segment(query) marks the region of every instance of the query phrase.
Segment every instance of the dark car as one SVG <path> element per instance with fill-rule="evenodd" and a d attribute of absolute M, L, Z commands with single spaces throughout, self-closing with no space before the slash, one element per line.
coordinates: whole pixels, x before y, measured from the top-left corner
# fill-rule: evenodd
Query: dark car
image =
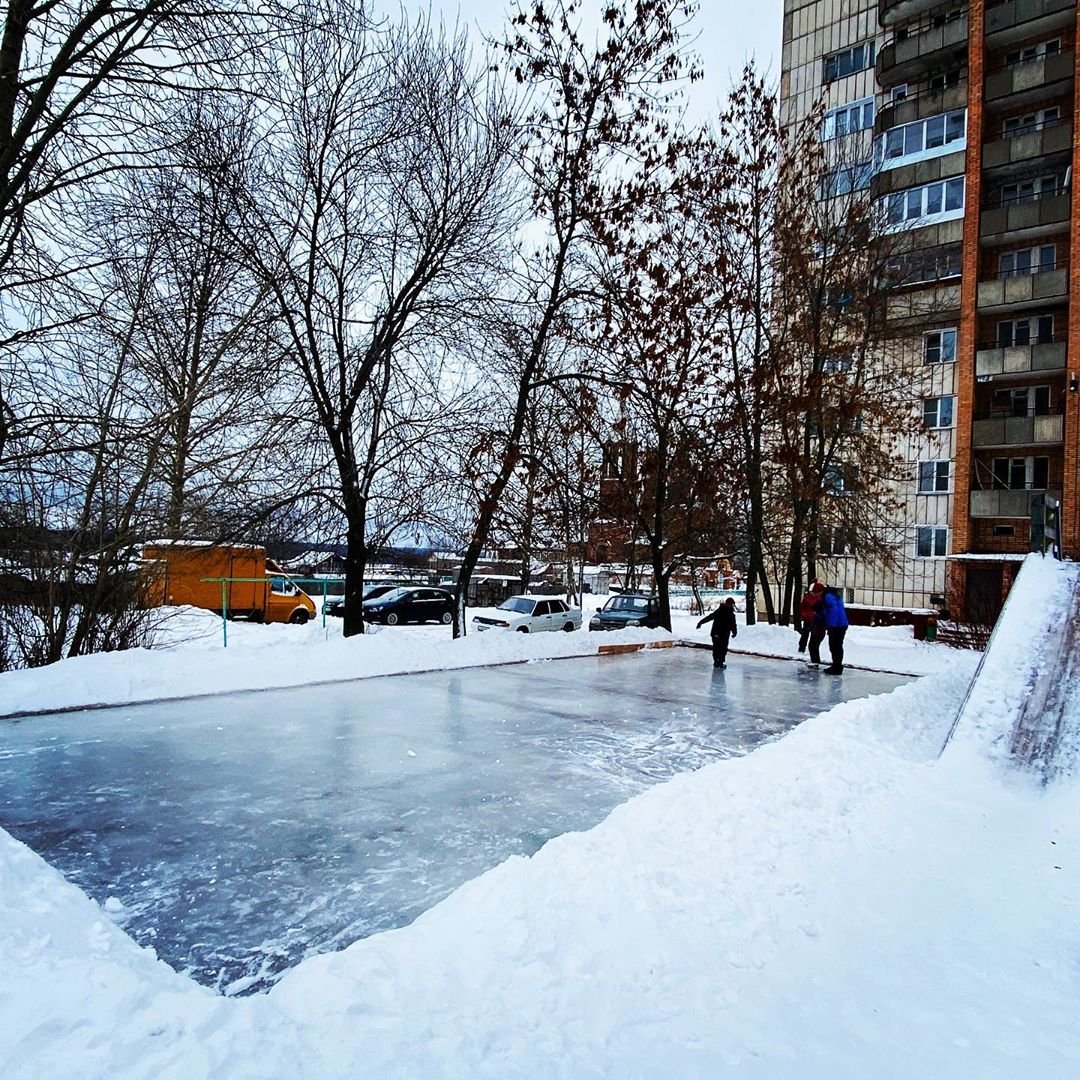
<path fill-rule="evenodd" d="M 590 620 L 589 630 L 616 630 L 634 626 L 658 627 L 660 619 L 659 602 L 658 597 L 642 594 L 625 593 L 611 597 L 604 606 L 595 613 Z"/>
<path fill-rule="evenodd" d="M 362 594 L 362 600 L 365 604 L 367 600 L 380 597 L 398 588 L 396 585 L 365 585 Z M 338 617 L 344 617 L 344 596 L 336 596 L 328 597 L 324 606 L 324 613 L 331 616 Z"/>
<path fill-rule="evenodd" d="M 400 623 L 437 621 L 449 625 L 453 620 L 454 600 L 453 595 L 445 589 L 426 587 L 404 587 L 395 589 L 378 597 L 365 600 L 363 606 L 364 620 L 395 625 Z"/>

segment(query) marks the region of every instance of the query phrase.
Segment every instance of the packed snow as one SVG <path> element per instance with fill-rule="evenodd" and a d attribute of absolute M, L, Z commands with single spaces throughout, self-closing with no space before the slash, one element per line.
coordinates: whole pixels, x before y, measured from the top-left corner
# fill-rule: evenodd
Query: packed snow
<path fill-rule="evenodd" d="M 676 777 L 625 802 L 592 830 L 561 836 L 470 881 L 411 924 L 302 963 L 267 994 L 231 1000 L 198 986 L 135 945 L 100 908 L 24 846 L 0 832 L 0 1055 L 7 1076 L 20 1078 L 533 1077 L 807 1077 L 1062 1078 L 1080 1075 L 1080 785 L 1069 775 L 1046 787 L 1011 764 L 1002 748 L 1051 624 L 1067 616 L 1078 568 L 1030 558 L 954 735 L 939 758 L 978 657 L 912 641 L 903 628 L 849 631 L 848 662 L 926 675 L 888 694 L 840 704 L 757 750 Z M 230 627 L 230 642 L 193 639 L 193 615 L 170 648 L 100 657 L 0 676 L 3 711 L 64 707 L 554 656 L 596 651 L 596 634 L 475 635 L 455 644 L 444 629 L 391 629 L 348 642 L 318 627 Z M 742 626 L 734 648 L 792 656 L 796 640 L 791 630 Z M 603 635 L 604 643 L 661 640 L 664 634 L 639 630 Z M 684 616 L 674 635 L 706 640 Z"/>

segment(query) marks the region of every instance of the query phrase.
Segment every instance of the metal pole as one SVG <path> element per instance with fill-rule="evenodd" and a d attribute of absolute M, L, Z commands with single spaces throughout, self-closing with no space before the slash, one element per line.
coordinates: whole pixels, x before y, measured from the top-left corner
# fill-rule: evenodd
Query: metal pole
<path fill-rule="evenodd" d="M 227 648 L 227 579 L 221 578 L 222 600 L 223 637 L 223 648 Z"/>

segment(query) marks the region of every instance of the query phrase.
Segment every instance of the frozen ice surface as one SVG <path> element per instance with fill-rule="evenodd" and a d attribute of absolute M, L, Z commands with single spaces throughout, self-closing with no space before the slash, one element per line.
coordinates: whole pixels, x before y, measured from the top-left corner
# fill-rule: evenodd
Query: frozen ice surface
<path fill-rule="evenodd" d="M 742 754 L 839 701 L 890 691 L 904 678 L 848 669 L 840 680 L 788 663 L 732 656 L 726 671 L 713 671 L 708 652 L 674 649 L 620 657 L 600 657 L 363 680 L 355 683 L 38 717 L 0 723 L 0 822 L 101 903 L 131 935 L 180 970 L 228 994 L 264 989 L 302 958 L 411 921 L 463 883 L 514 854 L 532 854 L 552 836 L 593 826 L 621 801 L 659 781 L 722 757 Z"/>

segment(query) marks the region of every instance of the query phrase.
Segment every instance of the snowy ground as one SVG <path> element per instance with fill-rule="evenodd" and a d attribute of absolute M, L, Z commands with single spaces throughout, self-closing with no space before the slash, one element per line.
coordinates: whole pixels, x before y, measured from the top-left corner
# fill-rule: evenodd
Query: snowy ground
<path fill-rule="evenodd" d="M 1072 1078 L 1080 1072 L 1080 786 L 1074 776 L 1044 788 L 1004 760 L 1001 745 L 1050 622 L 1066 616 L 1065 594 L 1077 584 L 1076 566 L 1027 564 L 1015 589 L 1022 591 L 945 755 L 937 753 L 966 692 L 974 657 L 911 642 L 902 630 L 851 630 L 849 662 L 931 674 L 881 697 L 841 704 L 745 758 L 726 760 L 675 778 L 620 805 L 597 828 L 556 838 L 531 857 L 514 857 L 464 886 L 410 925 L 302 963 L 268 994 L 237 1000 L 221 998 L 177 975 L 127 938 L 96 905 L 24 847 L 0 832 L 0 1059 L 11 1077 L 197 1077 L 698 1078 Z M 318 627 L 235 627 L 227 653 L 209 639 L 160 652 L 89 658 L 37 672 L 0 676 L 4 711 L 126 700 L 403 670 L 456 666 L 593 650 L 597 635 L 477 636 L 452 644 L 444 629 L 386 631 L 360 641 L 323 640 Z M 791 655 L 796 640 L 790 631 L 747 627 L 735 646 Z M 662 635 L 628 630 L 638 640 Z"/>

